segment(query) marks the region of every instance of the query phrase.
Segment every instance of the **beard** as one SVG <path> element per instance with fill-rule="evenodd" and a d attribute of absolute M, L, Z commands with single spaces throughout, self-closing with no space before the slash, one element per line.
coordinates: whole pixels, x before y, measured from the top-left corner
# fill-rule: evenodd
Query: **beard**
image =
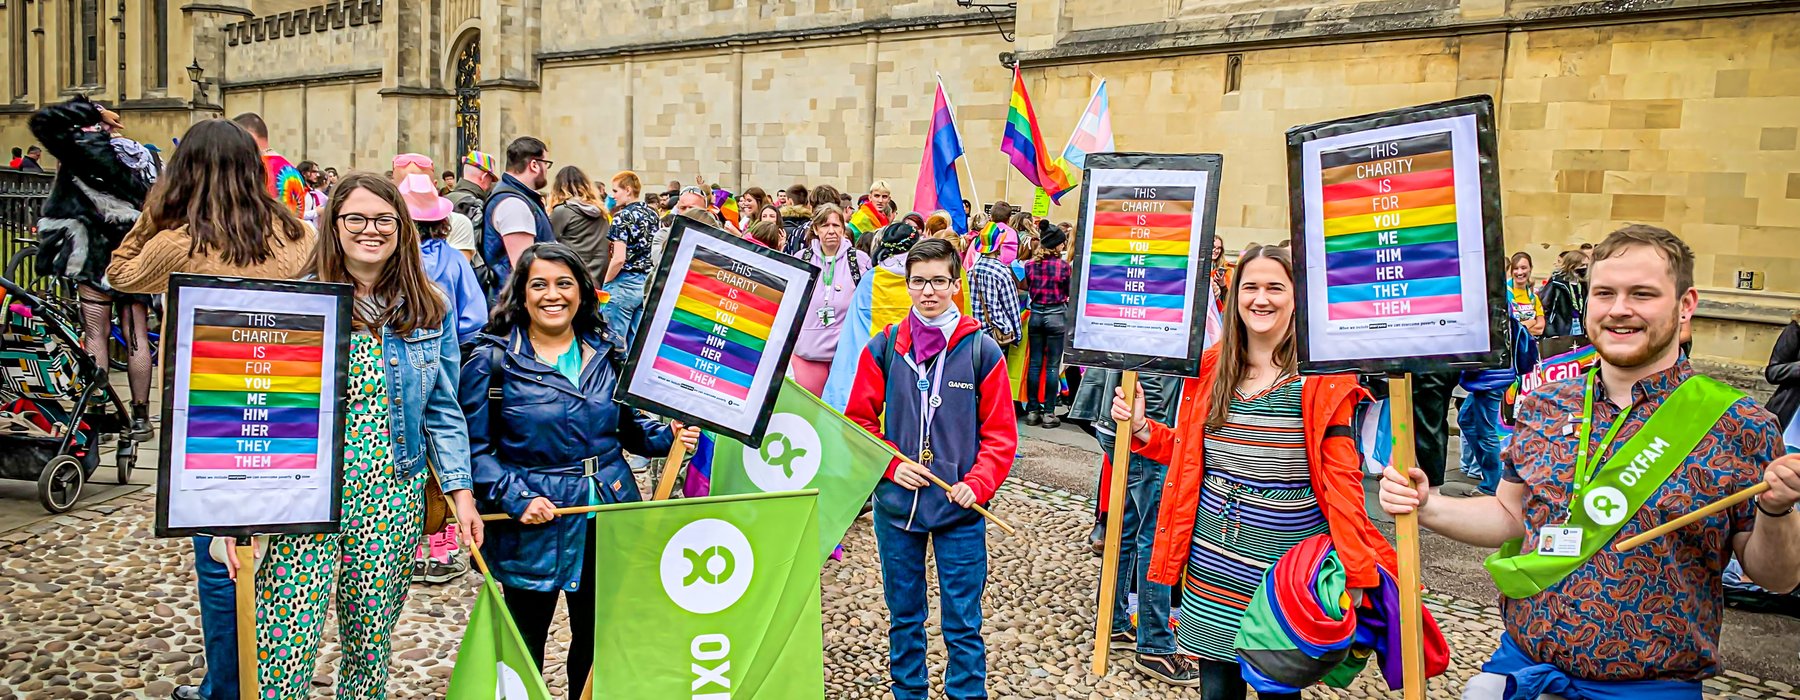
<path fill-rule="evenodd" d="M 1603 321 L 1594 328 L 1593 344 L 1598 355 L 1609 365 L 1623 369 L 1634 369 L 1661 359 L 1675 345 L 1680 326 L 1679 309 L 1675 309 L 1667 319 L 1646 321 L 1641 332 L 1645 342 L 1640 345 L 1625 347 L 1616 346 L 1608 336 L 1607 329 L 1620 326 Z"/>

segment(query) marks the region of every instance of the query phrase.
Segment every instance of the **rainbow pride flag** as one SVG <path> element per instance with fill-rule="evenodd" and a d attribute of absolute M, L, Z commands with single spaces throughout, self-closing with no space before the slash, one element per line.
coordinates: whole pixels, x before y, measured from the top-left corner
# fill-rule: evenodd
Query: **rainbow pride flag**
<path fill-rule="evenodd" d="M 846 224 L 855 240 L 860 240 L 864 237 L 889 224 L 890 220 L 884 213 L 875 208 L 871 202 L 864 202 L 849 218 Z"/>
<path fill-rule="evenodd" d="M 1032 184 L 1052 194 L 1053 201 L 1071 188 L 1065 173 L 1054 164 L 1047 153 L 1035 114 L 1018 67 L 1016 66 L 1009 109 L 1001 148 L 1015 167 Z"/>
<path fill-rule="evenodd" d="M 721 219 L 735 226 L 740 226 L 740 212 L 737 199 L 730 191 L 719 189 L 713 192 L 714 205 L 718 210 Z"/>

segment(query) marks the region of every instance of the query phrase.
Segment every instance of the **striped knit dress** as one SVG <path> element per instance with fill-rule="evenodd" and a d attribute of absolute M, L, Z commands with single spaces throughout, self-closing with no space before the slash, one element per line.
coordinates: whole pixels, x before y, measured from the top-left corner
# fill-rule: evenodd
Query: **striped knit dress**
<path fill-rule="evenodd" d="M 1238 658 L 1232 646 L 1244 612 L 1267 569 L 1292 547 L 1312 536 L 1327 531 L 1327 524 L 1312 487 L 1306 453 L 1302 416 L 1302 378 L 1288 377 L 1253 397 L 1234 392 L 1225 426 L 1206 431 L 1204 447 L 1206 466 L 1184 586 L 1181 624 L 1177 627 L 1180 651 L 1206 659 L 1231 662 Z"/>

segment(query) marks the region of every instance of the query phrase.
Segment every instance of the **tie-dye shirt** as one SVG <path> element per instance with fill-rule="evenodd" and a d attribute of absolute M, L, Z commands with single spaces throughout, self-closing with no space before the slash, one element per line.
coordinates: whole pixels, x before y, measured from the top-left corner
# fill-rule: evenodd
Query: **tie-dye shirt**
<path fill-rule="evenodd" d="M 307 187 L 298 169 L 284 157 L 271 151 L 263 155 L 268 179 L 268 184 L 271 195 L 286 206 L 296 217 L 305 216 Z"/>

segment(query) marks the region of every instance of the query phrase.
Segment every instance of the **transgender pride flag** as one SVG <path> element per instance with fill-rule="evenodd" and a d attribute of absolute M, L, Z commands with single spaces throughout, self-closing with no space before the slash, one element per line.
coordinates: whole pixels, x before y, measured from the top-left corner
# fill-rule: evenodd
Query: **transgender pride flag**
<path fill-rule="evenodd" d="M 934 108 L 921 160 L 914 200 L 914 209 L 927 215 L 941 209 L 948 214 L 954 230 L 959 234 L 968 234 L 968 213 L 962 202 L 956 162 L 964 153 L 960 138 L 955 125 L 948 98 L 940 77 L 937 84 Z"/>
<path fill-rule="evenodd" d="M 1077 186 L 1079 173 L 1084 170 L 1086 157 L 1092 153 L 1113 152 L 1115 147 L 1105 80 L 1101 80 L 1069 140 L 1055 164 L 1062 171 L 1069 185 L 1067 189 L 1052 194 L 1053 201 Z"/>

